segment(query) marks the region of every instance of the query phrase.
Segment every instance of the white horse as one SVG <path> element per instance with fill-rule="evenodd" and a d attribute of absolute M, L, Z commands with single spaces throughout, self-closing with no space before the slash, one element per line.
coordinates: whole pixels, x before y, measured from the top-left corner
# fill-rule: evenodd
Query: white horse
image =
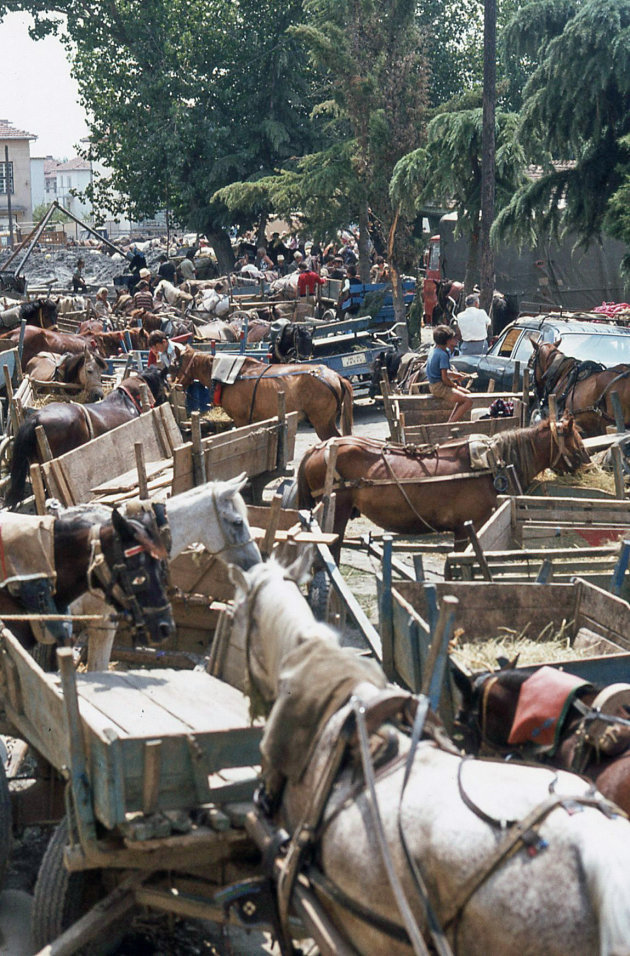
<path fill-rule="evenodd" d="M 184 291 L 165 279 L 162 279 L 155 288 L 154 293 L 154 297 L 159 301 L 164 301 L 170 306 L 183 310 L 193 302 L 193 296 L 189 293 Z"/>
<path fill-rule="evenodd" d="M 548 769 L 468 759 L 423 738 L 411 756 L 408 783 L 404 781 L 410 738 L 393 725 L 382 727 L 397 744 L 399 759 L 390 754 L 374 772 L 376 801 L 382 825 L 380 830 L 368 788 L 352 759 L 345 759 L 324 809 L 317 845 L 308 855 L 307 877 L 326 915 L 354 953 L 383 954 L 428 953 L 428 923 L 420 889 L 423 880 L 434 918 L 432 934 L 438 952 L 473 956 L 586 956 L 630 953 L 630 823 L 620 816 L 608 816 L 588 799 L 588 784 L 577 776 Z M 246 572 L 232 567 L 231 576 L 236 588 L 234 624 L 230 640 L 246 650 L 252 700 L 271 709 L 261 747 L 264 780 L 277 799 L 279 825 L 306 838 L 313 823 L 313 800 L 330 765 L 328 758 L 352 705 L 344 704 L 330 716 L 332 710 L 352 693 L 369 706 L 371 697 L 382 699 L 383 673 L 365 678 L 350 651 L 339 647 L 333 631 L 316 621 L 293 579 L 299 580 L 311 558 L 305 553 L 288 571 L 272 560 Z M 562 795 L 521 839 L 512 823 L 534 815 L 553 793 Z M 320 725 L 310 742 L 305 735 L 303 717 L 312 707 L 319 708 Z M 279 900 L 293 846 L 280 861 Z M 512 849 L 496 863 L 499 846 L 514 837 Z M 294 710 L 301 697 L 306 697 L 305 708 Z"/>
<path fill-rule="evenodd" d="M 228 481 L 212 481 L 168 499 L 166 509 L 171 538 L 170 553 L 171 560 L 193 543 L 201 543 L 212 554 L 246 569 L 261 561 L 260 551 L 251 536 L 245 504 L 240 493 L 246 482 L 246 477 L 242 475 Z M 96 594 L 88 592 L 70 606 L 71 614 L 99 614 L 103 622 L 88 628 L 88 671 L 107 671 L 117 625 L 108 619 L 108 605 Z M 112 513 L 103 506 L 103 510 L 108 516 Z"/>

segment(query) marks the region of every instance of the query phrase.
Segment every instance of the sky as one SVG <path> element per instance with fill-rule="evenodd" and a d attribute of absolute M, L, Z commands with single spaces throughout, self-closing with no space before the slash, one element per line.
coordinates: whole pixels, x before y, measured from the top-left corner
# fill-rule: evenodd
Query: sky
<path fill-rule="evenodd" d="M 9 13 L 0 24 L 0 118 L 8 120 L 15 127 L 37 135 L 38 140 L 31 142 L 31 156 L 51 155 L 58 159 L 67 159 L 76 156 L 78 142 L 88 134 L 84 111 L 78 101 L 77 85 L 70 75 L 70 67 L 61 43 L 53 37 L 34 42 L 28 36 L 28 26 L 32 18 L 26 13 Z"/>

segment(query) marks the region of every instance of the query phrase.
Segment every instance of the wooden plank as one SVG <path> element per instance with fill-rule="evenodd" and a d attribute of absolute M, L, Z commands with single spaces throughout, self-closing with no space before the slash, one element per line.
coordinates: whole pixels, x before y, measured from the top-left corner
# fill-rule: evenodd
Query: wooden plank
<path fill-rule="evenodd" d="M 509 417 L 486 419 L 472 422 L 462 421 L 454 423 L 438 422 L 433 424 L 413 425 L 405 425 L 402 438 L 405 444 L 440 444 L 471 435 L 481 434 L 491 436 L 520 426 L 520 418 L 513 416 Z"/>
<path fill-rule="evenodd" d="M 513 540 L 512 529 L 512 521 L 513 507 L 511 499 L 506 499 L 477 532 L 478 541 L 484 552 L 489 551 L 504 550 L 510 546 Z M 471 551 L 470 544 L 465 551 Z"/>
<path fill-rule="evenodd" d="M 125 682 L 134 687 L 158 706 L 194 731 L 216 731 L 232 729 L 249 725 L 249 701 L 242 693 L 224 682 L 204 672 L 159 671 L 165 680 L 158 681 L 152 676 L 148 680 L 146 671 L 130 671 L 121 674 Z"/>

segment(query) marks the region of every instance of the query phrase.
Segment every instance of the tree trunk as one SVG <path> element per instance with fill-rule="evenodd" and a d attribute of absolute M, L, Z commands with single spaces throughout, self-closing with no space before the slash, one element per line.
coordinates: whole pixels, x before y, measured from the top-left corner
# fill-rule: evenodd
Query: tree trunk
<path fill-rule="evenodd" d="M 468 246 L 468 254 L 464 282 L 464 291 L 466 295 L 470 294 L 477 281 L 478 277 L 479 249 L 479 232 L 477 229 L 469 235 Z"/>
<path fill-rule="evenodd" d="M 494 217 L 495 189 L 495 111 L 496 89 L 496 0 L 484 0 L 484 75 L 482 137 L 481 227 L 480 298 L 481 307 L 490 312 L 495 281 L 495 267 L 494 254 L 490 242 L 490 232 Z"/>
<path fill-rule="evenodd" d="M 395 324 L 401 324 L 401 345 L 403 349 L 409 349 L 409 331 L 405 309 L 401 275 L 396 254 L 396 233 L 401 209 L 397 208 L 394 214 L 392 222 L 388 231 L 388 259 L 393 302 Z"/>
<path fill-rule="evenodd" d="M 370 243 L 369 238 L 369 227 L 368 208 L 367 201 L 360 203 L 359 216 L 359 273 L 361 281 L 365 284 L 369 283 L 370 273 L 370 266 L 369 247 Z"/>
<path fill-rule="evenodd" d="M 234 256 L 231 243 L 228 235 L 226 231 L 217 227 L 206 230 L 205 234 L 216 255 L 220 275 L 225 275 L 233 269 L 234 265 Z"/>

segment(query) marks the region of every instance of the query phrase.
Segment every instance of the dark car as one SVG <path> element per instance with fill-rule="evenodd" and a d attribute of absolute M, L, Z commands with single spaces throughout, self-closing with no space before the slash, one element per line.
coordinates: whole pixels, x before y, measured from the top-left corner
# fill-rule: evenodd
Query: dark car
<path fill-rule="evenodd" d="M 452 365 L 461 371 L 478 373 L 472 384 L 474 391 L 486 391 L 490 380 L 495 380 L 495 391 L 511 391 L 513 382 L 515 364 L 520 362 L 520 385 L 522 388 L 523 372 L 533 352 L 532 336 L 540 342 L 554 342 L 561 338 L 560 351 L 581 361 L 590 360 L 601 363 L 607 367 L 622 363 L 630 365 L 630 328 L 592 321 L 580 321 L 567 316 L 549 315 L 523 316 L 506 328 L 485 355 L 454 355 Z"/>

